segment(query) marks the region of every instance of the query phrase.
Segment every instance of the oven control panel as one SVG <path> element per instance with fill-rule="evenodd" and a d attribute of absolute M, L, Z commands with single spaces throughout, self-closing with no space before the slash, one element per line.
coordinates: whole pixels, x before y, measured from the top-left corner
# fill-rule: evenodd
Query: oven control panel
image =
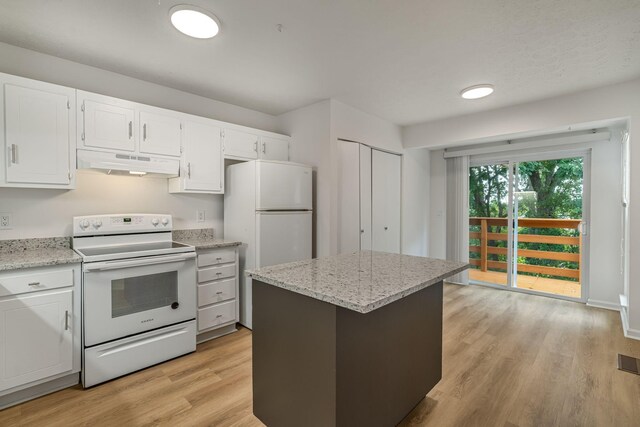
<path fill-rule="evenodd" d="M 73 236 L 90 235 L 103 235 L 133 233 L 139 233 L 163 231 L 172 231 L 172 219 L 171 215 L 165 214 L 113 214 L 107 215 L 77 216 L 73 218 Z"/>

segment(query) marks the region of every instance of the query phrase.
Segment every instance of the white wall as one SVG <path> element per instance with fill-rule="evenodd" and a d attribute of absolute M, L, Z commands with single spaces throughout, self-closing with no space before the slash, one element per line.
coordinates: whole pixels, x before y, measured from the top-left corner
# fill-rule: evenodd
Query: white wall
<path fill-rule="evenodd" d="M 0 230 L 0 239 L 71 235 L 71 217 L 75 215 L 132 212 L 153 213 L 153 212 L 174 214 L 176 228 L 191 228 L 214 227 L 218 236 L 223 234 L 223 197 L 216 195 L 170 195 L 167 190 L 167 179 L 112 176 L 80 171 L 77 177 L 77 190 L 68 191 L 0 188 L 0 212 L 12 212 L 14 225 L 13 230 Z M 131 100 L 139 102 L 271 131 L 280 131 L 280 121 L 274 116 L 269 115 L 99 69 L 13 46 L 0 43 L 0 72 L 12 74 Z M 203 223 L 196 223 L 196 210 L 205 210 L 207 220 Z"/>
<path fill-rule="evenodd" d="M 425 147 L 436 148 L 467 144 L 475 142 L 510 139 L 516 136 L 524 136 L 540 133 L 558 132 L 573 129 L 605 125 L 617 119 L 624 119 L 628 125 L 630 136 L 630 161 L 631 167 L 629 213 L 630 224 L 629 249 L 630 268 L 628 272 L 629 290 L 629 336 L 640 338 L 640 190 L 640 147 L 636 147 L 640 133 L 640 78 L 632 81 L 501 109 L 414 125 L 403 128 L 403 141 L 406 147 Z M 603 293 L 598 293 L 598 297 L 610 299 L 618 284 Z M 619 171 L 621 166 L 617 165 L 614 170 Z M 594 270 L 600 265 L 595 261 Z"/>
<path fill-rule="evenodd" d="M 71 191 L 40 189 L 0 188 L 0 211 L 13 213 L 13 230 L 0 230 L 0 239 L 18 239 L 36 237 L 70 236 L 72 232 L 72 217 L 82 215 L 121 213 L 164 213 L 173 215 L 175 229 L 201 228 L 214 228 L 217 235 L 223 234 L 223 195 L 175 194 L 167 194 L 167 179 L 108 175 L 98 172 L 80 170 L 77 174 L 77 189 Z M 205 222 L 200 223 L 196 221 L 196 210 L 205 210 Z"/>

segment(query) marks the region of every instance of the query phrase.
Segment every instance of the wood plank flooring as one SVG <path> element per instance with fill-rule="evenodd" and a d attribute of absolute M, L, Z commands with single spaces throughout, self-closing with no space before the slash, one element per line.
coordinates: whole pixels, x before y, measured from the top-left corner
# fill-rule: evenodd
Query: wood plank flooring
<path fill-rule="evenodd" d="M 640 376 L 616 370 L 616 357 L 619 352 L 640 358 L 640 342 L 623 338 L 618 313 L 589 307 L 576 303 L 476 286 L 445 285 L 443 379 L 402 422 L 404 426 L 640 426 Z M 197 352 L 87 390 L 71 388 L 1 411 L 0 426 L 137 426 L 156 425 L 181 426 L 262 426 L 251 411 L 251 332 L 242 328 L 238 333 L 199 345 Z"/>

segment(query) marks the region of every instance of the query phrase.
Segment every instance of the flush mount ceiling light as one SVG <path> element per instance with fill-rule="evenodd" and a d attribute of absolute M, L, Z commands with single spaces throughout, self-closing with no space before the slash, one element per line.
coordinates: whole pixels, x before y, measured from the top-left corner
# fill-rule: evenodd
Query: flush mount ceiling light
<path fill-rule="evenodd" d="M 466 88 L 461 91 L 460 94 L 464 99 L 477 99 L 485 97 L 493 93 L 494 89 L 493 85 L 487 84 L 480 84 L 482 85 L 477 85 Z"/>
<path fill-rule="evenodd" d="M 172 25 L 180 32 L 191 37 L 201 39 L 206 39 L 214 37 L 219 33 L 220 27 L 218 18 L 210 12 L 196 6 L 188 5 L 178 5 L 171 8 L 169 12 Z"/>

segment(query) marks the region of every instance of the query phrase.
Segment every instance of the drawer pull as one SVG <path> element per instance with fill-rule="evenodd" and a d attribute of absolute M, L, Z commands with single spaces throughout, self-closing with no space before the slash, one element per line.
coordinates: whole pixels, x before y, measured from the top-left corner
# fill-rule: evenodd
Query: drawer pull
<path fill-rule="evenodd" d="M 40 284 L 40 282 L 32 282 L 27 284 L 29 285 L 27 286 L 39 286 Z"/>
<path fill-rule="evenodd" d="M 224 274 L 221 272 L 216 272 L 217 277 L 218 276 Z"/>
<path fill-rule="evenodd" d="M 221 261 L 222 259 L 222 257 L 216 257 L 217 262 L 218 261 Z"/>
<path fill-rule="evenodd" d="M 224 316 L 220 314 L 219 313 L 216 317 L 216 318 L 220 318 Z"/>
<path fill-rule="evenodd" d="M 219 295 L 223 294 L 223 292 L 221 291 L 217 291 L 216 294 Z"/>

